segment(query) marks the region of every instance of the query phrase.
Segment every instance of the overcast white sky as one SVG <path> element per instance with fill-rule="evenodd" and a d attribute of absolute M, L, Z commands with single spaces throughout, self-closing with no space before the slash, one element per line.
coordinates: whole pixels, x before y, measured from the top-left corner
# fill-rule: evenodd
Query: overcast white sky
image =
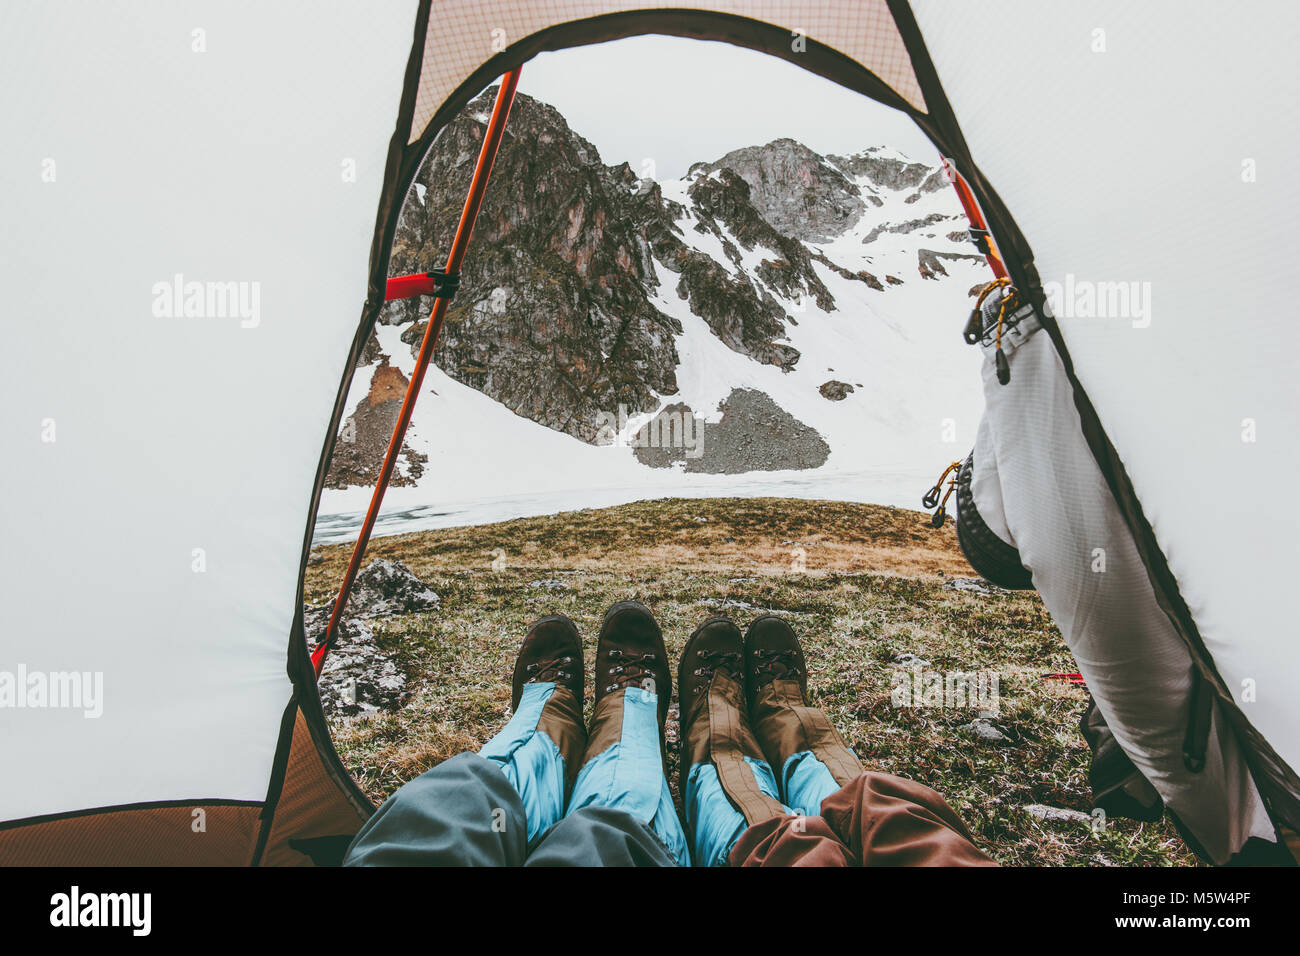
<path fill-rule="evenodd" d="M 519 90 L 558 108 L 573 129 L 596 145 L 607 165 L 627 161 L 640 176 L 645 158 L 655 161 L 654 179 L 680 178 L 692 162 L 715 160 L 731 150 L 789 136 L 824 154 L 847 154 L 875 145 L 892 146 L 916 159 L 937 165 L 938 153 L 908 117 L 783 60 L 723 43 L 656 36 L 643 36 L 540 55 L 523 66 Z"/>

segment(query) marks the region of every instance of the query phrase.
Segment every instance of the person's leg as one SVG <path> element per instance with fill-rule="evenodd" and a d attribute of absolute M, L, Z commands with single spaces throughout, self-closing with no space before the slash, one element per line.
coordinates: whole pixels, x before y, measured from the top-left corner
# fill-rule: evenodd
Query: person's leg
<path fill-rule="evenodd" d="M 796 815 L 815 815 L 820 812 L 821 803 L 844 786 L 833 775 L 827 765 L 812 750 L 794 753 L 784 761 L 781 769 L 780 792 L 784 795 L 785 801 Z"/>
<path fill-rule="evenodd" d="M 404 785 L 361 827 L 345 854 L 343 866 L 489 866 L 522 865 L 527 850 L 525 807 L 518 793 L 495 764 L 467 752 L 448 760 Z"/>
<path fill-rule="evenodd" d="M 733 866 L 988 866 L 997 865 L 976 848 L 962 821 L 935 790 L 913 781 L 883 773 L 866 772 L 822 801 L 818 816 L 774 818 L 747 829 L 734 846 L 730 861 Z"/>
<path fill-rule="evenodd" d="M 572 622 L 562 615 L 552 615 L 536 621 L 523 642 L 512 679 L 512 716 L 506 726 L 484 746 L 478 754 L 498 767 L 520 796 L 527 819 L 526 841 L 532 841 L 563 818 L 567 794 L 586 742 L 582 713 L 584 688 L 581 638 Z"/>
<path fill-rule="evenodd" d="M 556 615 L 539 619 L 524 638 L 512 678 L 512 719 L 478 754 L 460 754 L 402 786 L 361 829 L 346 852 L 345 865 L 522 865 L 530 842 L 562 818 L 567 787 L 586 742 L 582 721 L 583 675 L 581 639 L 568 618 Z"/>
<path fill-rule="evenodd" d="M 668 856 L 680 865 L 690 865 L 686 839 L 674 808 L 664 771 L 662 734 L 671 692 L 671 678 L 661 632 L 649 610 L 635 602 L 621 602 L 608 610 L 599 640 L 595 667 L 596 701 L 586 751 L 570 800 L 568 812 L 572 817 L 589 808 L 601 807 L 620 812 L 648 828 L 667 850 Z"/>
<path fill-rule="evenodd" d="M 593 805 L 572 812 L 546 833 L 528 855 L 525 866 L 554 867 L 587 866 L 677 866 L 680 862 L 652 827 L 623 810 Z"/>
<path fill-rule="evenodd" d="M 821 710 L 807 705 L 807 668 L 800 643 L 791 628 L 777 616 L 765 615 L 752 622 L 745 636 L 745 667 L 754 730 L 766 759 L 780 772 L 780 792 L 786 803 L 800 815 L 818 815 L 823 800 L 862 774 L 862 766 Z"/>
<path fill-rule="evenodd" d="M 680 660 L 678 687 L 681 717 L 681 790 L 695 865 L 708 866 L 726 865 L 734 843 L 750 826 L 773 817 L 784 817 L 787 811 L 777 799 L 777 782 L 749 726 L 742 671 L 743 639 L 739 629 L 727 618 L 714 618 L 699 627 L 687 643 Z"/>
<path fill-rule="evenodd" d="M 781 794 L 796 816 L 770 819 L 748 829 L 732 849 L 732 865 L 993 865 L 974 845 L 966 828 L 938 793 L 920 784 L 887 774 L 866 772 L 821 710 L 807 705 L 807 667 L 796 634 L 778 617 L 767 615 L 753 622 L 745 637 L 745 671 L 755 736 L 768 760 L 781 770 Z"/>

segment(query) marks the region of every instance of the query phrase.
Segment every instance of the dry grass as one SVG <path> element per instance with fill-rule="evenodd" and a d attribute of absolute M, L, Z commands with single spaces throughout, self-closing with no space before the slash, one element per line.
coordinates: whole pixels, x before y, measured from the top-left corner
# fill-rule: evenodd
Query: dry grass
<path fill-rule="evenodd" d="M 699 620 L 725 610 L 743 625 L 763 608 L 787 614 L 804 642 L 815 702 L 825 710 L 867 766 L 919 780 L 941 791 L 968 823 L 982 848 L 1006 864 L 1069 865 L 1191 864 L 1195 861 L 1170 825 L 1113 821 L 1097 835 L 1084 823 L 1042 822 L 1023 811 L 1031 803 L 1089 811 L 1088 750 L 1076 727 L 1087 700 L 1083 689 L 1042 681 L 1042 673 L 1076 669 L 1061 637 L 1035 594 L 974 595 L 943 587 L 947 578 L 975 576 L 960 554 L 951 525 L 935 532 L 921 513 L 857 504 L 779 499 L 667 499 L 516 521 L 384 538 L 372 543 L 367 558 L 400 559 L 442 595 L 442 611 L 387 619 L 378 628 L 380 644 L 392 651 L 414 684 L 411 699 L 398 712 L 334 724 L 335 740 L 346 764 L 374 800 L 381 800 L 407 780 L 459 751 L 477 749 L 506 721 L 514 653 L 530 622 L 545 613 L 564 612 L 580 626 L 589 662 L 604 609 L 617 600 L 636 597 L 654 609 L 674 657 Z M 977 714 L 968 708 L 900 708 L 890 702 L 897 655 L 915 653 L 941 671 L 991 671 L 999 675 L 1001 743 L 984 742 L 963 729 Z M 308 570 L 308 601 L 327 600 L 344 568 L 348 546 L 322 548 L 323 563 Z M 504 553 L 505 569 L 493 571 L 492 560 Z M 669 726 L 670 751 L 676 740 L 675 719 Z"/>

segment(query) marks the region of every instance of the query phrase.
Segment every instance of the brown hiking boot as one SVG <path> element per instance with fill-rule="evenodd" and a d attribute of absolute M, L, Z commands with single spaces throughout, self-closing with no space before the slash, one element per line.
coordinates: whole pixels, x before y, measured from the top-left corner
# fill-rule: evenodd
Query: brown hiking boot
<path fill-rule="evenodd" d="M 586 764 L 619 742 L 622 737 L 627 695 L 623 691 L 633 687 L 655 694 L 660 756 L 666 767 L 666 749 L 664 745 L 664 728 L 672 692 L 670 668 L 661 631 L 649 609 L 636 601 L 624 601 L 614 605 L 607 610 L 598 642 L 594 668 L 595 698 L 585 752 L 581 764 Z"/>
<path fill-rule="evenodd" d="M 684 725 L 699 698 L 707 691 L 715 672 L 727 673 L 735 681 L 743 685 L 744 639 L 738 627 L 728 617 L 720 616 L 708 620 L 701 624 L 688 640 L 679 661 L 678 684 L 679 707 Z"/>
<path fill-rule="evenodd" d="M 525 684 L 553 681 L 559 686 L 567 687 L 577 700 L 580 715 L 584 696 L 584 671 L 582 642 L 575 625 L 566 615 L 558 614 L 543 617 L 534 623 L 525 637 L 518 656 L 512 678 L 512 710 L 518 709 Z"/>
<path fill-rule="evenodd" d="M 774 615 L 764 615 L 752 622 L 744 638 L 745 680 L 748 697 L 752 702 L 759 687 L 778 679 L 795 681 L 805 702 L 807 694 L 807 668 L 801 645 L 796 635 L 784 620 Z"/>
<path fill-rule="evenodd" d="M 807 666 L 799 640 L 788 624 L 776 615 L 763 615 L 750 624 L 745 636 L 745 674 L 753 731 L 774 774 L 781 780 L 786 762 L 794 754 L 810 751 L 826 766 L 837 783 L 843 787 L 862 773 L 861 765 L 822 711 L 807 704 Z"/>
<path fill-rule="evenodd" d="M 595 689 L 595 704 L 599 704 L 606 695 L 630 686 L 642 688 L 657 694 L 658 716 L 661 736 L 672 694 L 671 674 L 661 630 L 648 608 L 636 601 L 624 601 L 614 605 L 607 610 L 598 642 L 594 667 Z"/>
<path fill-rule="evenodd" d="M 686 795 L 686 782 L 694 765 L 712 763 L 725 794 L 751 825 L 784 812 L 780 803 L 760 791 L 753 771 L 744 758 L 763 760 L 763 753 L 749 725 L 744 675 L 744 639 L 738 627 L 727 617 L 715 617 L 704 622 L 691 636 L 682 652 L 678 677 L 681 752 L 679 762 L 681 792 Z"/>

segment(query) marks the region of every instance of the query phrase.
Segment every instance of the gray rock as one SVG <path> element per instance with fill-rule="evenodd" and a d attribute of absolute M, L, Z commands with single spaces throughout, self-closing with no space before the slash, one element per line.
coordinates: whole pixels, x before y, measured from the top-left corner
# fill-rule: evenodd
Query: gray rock
<path fill-rule="evenodd" d="M 869 181 L 891 190 L 899 190 L 918 187 L 927 192 L 936 191 L 930 183 L 937 172 L 942 180 L 942 171 L 926 164 L 877 155 L 878 149 L 870 148 L 848 157 L 831 155 L 827 157 L 828 161 L 849 175 L 866 177 Z"/>
<path fill-rule="evenodd" d="M 340 633 L 327 659 L 318 685 L 323 709 L 328 716 L 352 716 L 400 707 L 407 694 L 407 680 L 397 667 L 392 657 L 377 646 L 370 621 L 381 616 L 437 610 L 440 598 L 399 561 L 376 560 L 359 573 L 340 626 Z M 310 644 L 314 644 L 325 632 L 333 606 L 331 602 L 304 608 L 304 630 Z"/>
<path fill-rule="evenodd" d="M 819 390 L 820 394 L 825 398 L 832 401 L 841 401 L 854 391 L 854 387 L 848 383 L 836 380 L 832 380 L 820 385 Z"/>
<path fill-rule="evenodd" d="M 977 254 L 942 252 L 923 248 L 918 250 L 918 270 L 923 279 L 935 279 L 941 276 L 949 275 L 942 261 L 958 261 L 965 260 L 981 262 L 985 261 L 983 257 Z"/>
<path fill-rule="evenodd" d="M 352 414 L 347 418 L 336 442 L 324 486 L 331 488 L 372 485 L 380 472 L 399 414 L 408 381 L 400 369 L 390 365 L 385 355 L 372 372 L 369 393 L 359 401 Z M 405 442 L 389 485 L 401 486 L 414 484 L 422 474 L 428 456 L 414 451 Z"/>
<path fill-rule="evenodd" d="M 1004 733 L 988 718 L 980 717 L 968 724 L 962 725 L 958 729 L 980 739 L 991 742 L 1008 742 L 1011 738 Z"/>
<path fill-rule="evenodd" d="M 531 589 L 537 589 L 546 590 L 552 592 L 566 591 L 571 590 L 570 586 L 564 582 L 553 578 L 535 580 L 528 583 L 527 587 Z"/>
<path fill-rule="evenodd" d="M 756 471 L 799 470 L 819 467 L 829 458 L 830 448 L 818 432 L 783 410 L 765 392 L 749 389 L 734 389 L 719 407 L 723 417 L 716 423 L 705 422 L 689 407 L 680 403 L 668 406 L 637 433 L 634 454 L 642 464 L 662 468 L 684 463 L 684 471 L 693 473 L 734 474 Z"/>
<path fill-rule="evenodd" d="M 785 234 L 806 241 L 823 241 L 841 234 L 856 223 L 867 208 L 855 184 L 830 162 L 804 145 L 788 138 L 782 138 L 762 146 L 748 147 L 732 151 L 713 163 L 697 165 L 691 169 L 709 172 L 724 168 L 732 170 L 748 184 L 753 205 L 768 223 Z"/>
<path fill-rule="evenodd" d="M 926 667 L 931 666 L 931 662 L 912 653 L 903 653 L 895 657 L 893 663 L 900 665 L 912 667 Z"/>
<path fill-rule="evenodd" d="M 915 219 L 900 223 L 883 223 L 874 227 L 862 240 L 865 245 L 871 243 L 884 234 L 899 234 L 914 231 L 923 227 L 954 218 L 940 213 L 934 213 L 921 219 Z"/>
<path fill-rule="evenodd" d="M 1038 804 L 1031 804 L 1021 808 L 1027 813 L 1036 818 L 1051 822 L 1064 822 L 1081 823 L 1091 826 L 1094 819 L 1088 814 L 1079 811 Z"/>
<path fill-rule="evenodd" d="M 407 682 L 390 655 L 378 649 L 370 624 L 358 619 L 345 617 L 340 626 L 341 632 L 325 663 L 318 685 L 323 710 L 327 716 L 353 716 L 398 708 L 405 701 Z M 323 633 L 328 620 L 331 604 L 308 610 L 305 616 L 308 637 Z"/>
<path fill-rule="evenodd" d="M 346 610 L 347 616 L 363 618 L 437 610 L 440 604 L 440 596 L 426 585 L 399 561 L 376 560 L 358 574 Z"/>
<path fill-rule="evenodd" d="M 474 233 L 473 253 L 466 258 L 457 295 L 449 310 L 434 360 L 446 374 L 490 396 L 519 415 L 592 443 L 597 440 L 600 413 L 616 414 L 622 404 L 631 415 L 657 408 L 660 395 L 677 392 L 675 338 L 681 326 L 650 303 L 655 290 L 652 245 L 680 244 L 672 232 L 675 213 L 656 184 L 646 187 L 626 164 L 605 166 L 594 146 L 569 128 L 563 117 L 551 106 L 519 93 Z M 490 107 L 496 90 L 489 90 L 472 102 L 439 136 L 415 180 L 427 188 L 422 203 L 413 193 L 404 206 L 393 247 L 389 274 L 420 272 L 442 265 L 461 211 L 483 134 L 482 116 Z M 423 336 L 428 302 L 410 304 L 389 306 L 390 321 L 415 323 L 402 334 L 414 352 Z"/>
<path fill-rule="evenodd" d="M 1000 587 L 982 578 L 950 578 L 942 585 L 943 589 L 990 596 L 1002 595 L 1012 593 L 1006 589 Z"/>
<path fill-rule="evenodd" d="M 704 605 L 729 610 L 738 610 L 758 614 L 773 614 L 783 616 L 809 616 L 810 612 L 804 612 L 781 609 L 776 609 L 757 606 L 751 603 L 729 598 L 710 598 L 698 602 Z"/>

